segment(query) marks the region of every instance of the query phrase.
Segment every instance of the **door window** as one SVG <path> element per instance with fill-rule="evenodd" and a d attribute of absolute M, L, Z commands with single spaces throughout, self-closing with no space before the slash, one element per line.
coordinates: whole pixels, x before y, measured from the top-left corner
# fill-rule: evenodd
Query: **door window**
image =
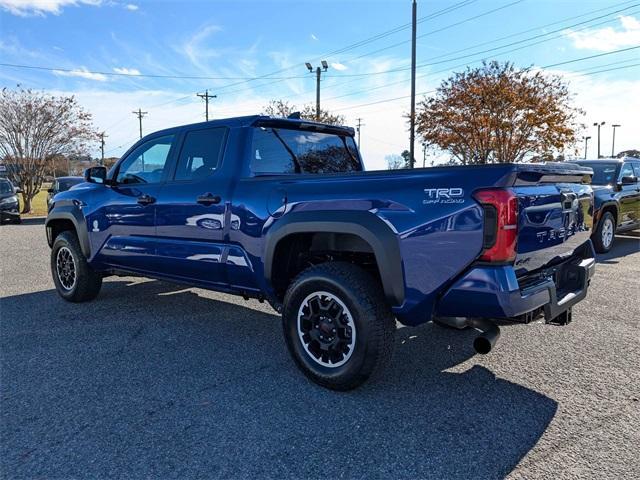
<path fill-rule="evenodd" d="M 636 177 L 640 177 L 640 163 L 634 163 L 633 166 L 635 174 Z"/>
<path fill-rule="evenodd" d="M 168 160 L 169 154 L 174 137 L 173 135 L 167 135 L 146 142 L 138 147 L 130 154 L 126 158 L 119 166 L 116 181 L 123 184 L 149 184 L 158 183 L 163 179 L 163 174 L 168 166 Z"/>
<path fill-rule="evenodd" d="M 210 129 L 191 131 L 186 134 L 182 149 L 179 157 L 174 179 L 179 181 L 192 180 L 196 180 L 207 177 L 213 174 L 218 168 L 227 128 L 212 128 Z"/>
<path fill-rule="evenodd" d="M 634 172 L 631 163 L 624 163 L 624 164 L 621 170 L 620 177 L 620 178 L 627 177 L 635 177 Z"/>

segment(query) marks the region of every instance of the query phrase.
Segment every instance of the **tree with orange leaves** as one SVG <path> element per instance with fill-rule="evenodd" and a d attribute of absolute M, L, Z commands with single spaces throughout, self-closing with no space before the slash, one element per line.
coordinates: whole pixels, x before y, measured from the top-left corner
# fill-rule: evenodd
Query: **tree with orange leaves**
<path fill-rule="evenodd" d="M 425 99 L 420 103 L 416 119 L 417 131 L 427 143 L 451 153 L 453 157 L 464 165 L 473 164 L 519 162 L 532 155 L 548 156 L 561 151 L 575 144 L 579 130 L 578 117 L 584 113 L 572 105 L 571 96 L 567 87 L 560 77 L 531 69 L 516 69 L 513 64 L 493 61 L 479 67 L 455 74 L 441 84 L 433 97 Z"/>

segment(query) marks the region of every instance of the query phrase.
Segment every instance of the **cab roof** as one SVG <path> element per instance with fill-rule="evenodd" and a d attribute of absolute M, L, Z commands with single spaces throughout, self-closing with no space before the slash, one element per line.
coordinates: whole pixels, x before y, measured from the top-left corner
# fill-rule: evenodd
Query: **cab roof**
<path fill-rule="evenodd" d="M 192 130 L 204 127 L 225 127 L 234 128 L 268 125 L 278 126 L 281 128 L 291 128 L 318 131 L 324 131 L 328 133 L 335 133 L 352 136 L 356 133 L 352 127 L 332 125 L 303 119 L 274 117 L 262 115 L 250 115 L 252 116 L 233 117 L 189 124 L 173 127 L 151 133 L 149 136 L 163 135 L 175 133 L 186 130 Z"/>

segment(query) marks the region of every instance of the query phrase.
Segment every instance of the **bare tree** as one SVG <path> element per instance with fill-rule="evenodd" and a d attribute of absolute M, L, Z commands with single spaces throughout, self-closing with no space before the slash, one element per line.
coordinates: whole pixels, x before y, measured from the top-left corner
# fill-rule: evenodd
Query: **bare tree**
<path fill-rule="evenodd" d="M 510 63 L 502 64 L 494 61 L 477 68 L 470 68 L 443 81 L 433 97 L 425 99 L 420 105 L 417 117 L 417 130 L 427 143 L 448 151 L 463 164 L 518 162 L 531 155 L 551 156 L 574 144 L 580 127 L 577 120 L 583 112 L 571 104 L 571 96 L 566 85 L 560 77 L 529 69 L 517 69 Z"/>
<path fill-rule="evenodd" d="M 295 112 L 299 111 L 302 118 L 307 120 L 316 121 L 316 114 L 315 105 L 308 104 L 303 107 L 302 110 L 286 101 L 282 100 L 271 100 L 268 105 L 264 107 L 263 114 L 271 116 L 285 118 Z M 345 117 L 341 115 L 332 113 L 321 109 L 319 122 L 335 125 L 345 125 Z"/>
<path fill-rule="evenodd" d="M 387 163 L 387 170 L 394 170 L 403 169 L 407 168 L 406 161 L 404 157 L 400 155 L 396 154 L 385 155 L 385 160 Z"/>
<path fill-rule="evenodd" d="M 14 183 L 22 189 L 24 202 L 22 213 L 28 213 L 31 209 L 31 201 L 40 191 L 45 175 L 53 169 L 55 159 L 63 155 L 71 155 L 86 152 L 90 143 L 97 140 L 97 133 L 92 127 L 90 114 L 81 108 L 74 97 L 57 97 L 19 87 L 15 90 L 3 88 L 0 97 L 0 154 L 3 158 L 9 174 Z"/>

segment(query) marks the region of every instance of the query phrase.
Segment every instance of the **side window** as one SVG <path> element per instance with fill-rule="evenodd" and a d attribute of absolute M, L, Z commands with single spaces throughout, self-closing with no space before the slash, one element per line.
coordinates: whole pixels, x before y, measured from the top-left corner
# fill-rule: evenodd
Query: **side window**
<path fill-rule="evenodd" d="M 120 164 L 116 180 L 118 183 L 129 184 L 137 184 L 144 183 L 148 184 L 157 183 L 162 180 L 163 173 L 168 166 L 168 158 L 172 143 L 174 139 L 174 135 L 168 135 L 148 141 L 141 145 L 128 155 L 126 159 Z"/>
<path fill-rule="evenodd" d="M 253 174 L 272 174 L 295 173 L 296 171 L 294 162 L 291 155 L 288 151 L 283 140 L 279 137 L 275 129 L 262 127 L 254 128 L 250 165 L 250 169 Z"/>
<path fill-rule="evenodd" d="M 633 167 L 634 171 L 636 177 L 640 177 L 640 162 L 635 162 L 637 163 L 633 163 Z"/>
<path fill-rule="evenodd" d="M 631 163 L 624 163 L 622 169 L 621 168 L 620 178 L 627 176 L 631 176 L 631 177 L 635 176 L 633 168 Z"/>
<path fill-rule="evenodd" d="M 174 179 L 182 181 L 187 180 L 194 180 L 206 177 L 212 175 L 218 167 L 226 132 L 226 128 L 214 128 L 202 130 L 189 131 L 186 135 L 178 161 L 177 167 Z"/>

